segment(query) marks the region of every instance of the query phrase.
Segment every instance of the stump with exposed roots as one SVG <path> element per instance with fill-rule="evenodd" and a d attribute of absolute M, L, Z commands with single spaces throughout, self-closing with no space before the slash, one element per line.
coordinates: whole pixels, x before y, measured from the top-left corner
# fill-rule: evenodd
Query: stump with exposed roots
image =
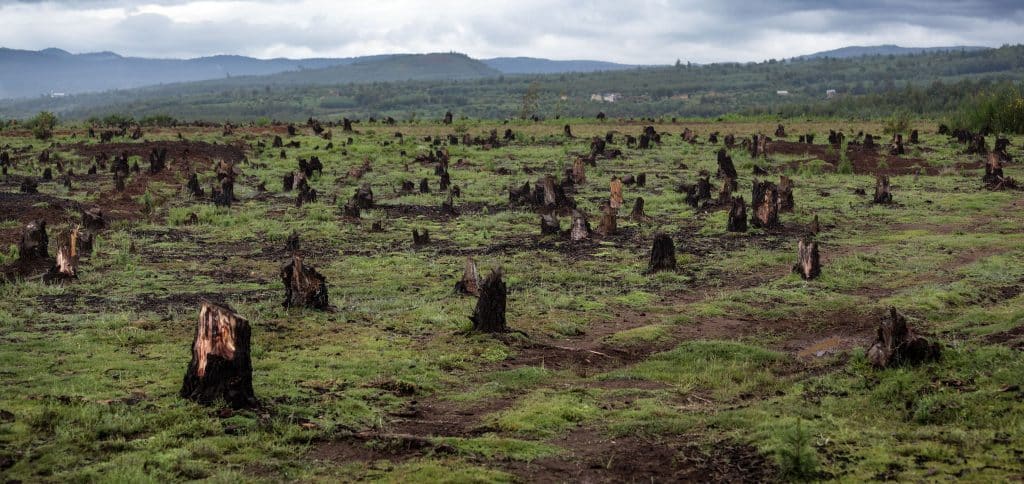
<path fill-rule="evenodd" d="M 280 271 L 280 276 L 285 288 L 285 299 L 282 305 L 287 308 L 296 307 L 324 310 L 329 308 L 327 283 L 324 276 L 313 268 L 304 264 L 302 255 L 294 253 L 290 261 L 283 265 Z"/>
<path fill-rule="evenodd" d="M 885 368 L 909 364 L 918 364 L 939 359 L 941 355 L 941 346 L 937 343 L 931 342 L 925 338 L 914 334 L 904 316 L 898 313 L 894 307 L 890 307 L 888 315 L 880 323 L 874 342 L 867 352 L 867 359 L 874 366 L 878 368 Z"/>
<path fill-rule="evenodd" d="M 233 408 L 250 408 L 258 405 L 252 386 L 252 369 L 250 343 L 251 330 L 248 321 L 239 315 L 230 306 L 204 301 L 201 306 L 198 323 L 192 346 L 192 357 L 187 369 L 180 393 L 181 397 L 206 405 L 222 400 Z"/>
<path fill-rule="evenodd" d="M 820 262 L 818 246 L 817 242 L 808 236 L 799 241 L 798 246 L 798 262 L 793 266 L 793 271 L 797 273 L 805 280 L 816 279 L 820 274 Z"/>
<path fill-rule="evenodd" d="M 461 280 L 455 284 L 455 291 L 461 294 L 470 295 L 478 295 L 481 284 L 481 278 L 476 264 L 472 257 L 467 257 L 464 266 L 464 271 Z"/>
<path fill-rule="evenodd" d="M 502 333 L 508 331 L 506 319 L 506 305 L 507 291 L 506 286 L 502 279 L 503 274 L 501 268 L 497 268 L 490 273 L 479 286 L 479 297 L 476 306 L 470 319 L 473 324 L 471 328 L 475 331 L 489 333 Z"/>
<path fill-rule="evenodd" d="M 662 271 L 672 271 L 676 270 L 677 264 L 673 239 L 668 235 L 663 233 L 659 233 L 655 235 L 651 251 L 651 255 L 649 265 L 647 271 L 651 273 Z"/>

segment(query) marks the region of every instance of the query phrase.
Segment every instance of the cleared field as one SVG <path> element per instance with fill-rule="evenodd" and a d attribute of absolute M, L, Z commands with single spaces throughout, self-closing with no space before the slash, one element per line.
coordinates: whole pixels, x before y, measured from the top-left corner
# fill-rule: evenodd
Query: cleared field
<path fill-rule="evenodd" d="M 1024 478 L 1024 191 L 984 188 L 984 159 L 928 121 L 914 122 L 921 141 L 890 157 L 882 124 L 847 122 L 786 123 L 787 138 L 774 137 L 775 123 L 647 123 L 572 119 L 548 123 L 356 124 L 352 134 L 335 125 L 331 142 L 304 126 L 292 137 L 285 126 L 159 129 L 101 144 L 82 128 L 62 128 L 46 143 L 18 131 L 0 131 L 0 147 L 12 163 L 0 186 L 0 266 L 13 280 L 0 285 L 0 472 L 6 480 L 39 481 L 323 480 L 450 481 L 764 481 L 793 479 L 1016 480 Z M 198 405 L 179 397 L 202 299 L 229 303 L 252 327 L 253 386 L 260 405 L 252 410 Z M 558 180 L 608 132 L 621 156 L 601 157 L 585 168 L 586 182 L 566 190 L 596 230 L 612 177 L 645 174 L 646 185 L 626 184 L 615 233 L 573 242 L 567 233 L 541 235 L 539 215 L 531 207 L 509 204 L 509 190 L 552 173 Z M 781 174 L 793 180 L 794 209 L 780 213 L 781 227 L 727 232 L 728 205 L 693 208 L 679 185 L 696 183 L 705 170 L 717 198 L 716 154 L 730 132 L 740 139 L 760 132 L 773 138 L 765 158 L 754 159 L 739 145 L 729 151 L 739 175 L 737 192 L 749 205 L 754 178 L 778 182 Z M 37 268 L 19 266 L 16 246 L 27 223 L 45 219 L 52 243 L 81 221 L 80 210 L 100 206 L 107 221 L 70 283 L 43 284 Z M 890 305 L 906 315 L 915 332 L 943 345 L 938 362 L 879 370 L 865 356 Z M 476 298 L 453 291 L 469 256 L 485 275 L 500 265 L 508 288 L 508 333 L 489 335 L 470 331 Z M 306 262 L 327 280 L 331 311 L 281 307 L 286 291 L 279 275 L 291 233 L 298 233 Z M 808 281 L 793 273 L 797 244 L 817 215 L 822 276 Z M 282 191 L 282 178 L 314 155 L 324 166 L 308 180 L 317 200 L 296 207 L 296 191 Z M 237 162 L 232 207 L 216 207 L 209 199 L 218 161 Z M 678 269 L 646 274 L 653 236 L 661 231 L 673 238 Z M 140 166 L 117 192 L 109 168 L 88 174 L 97 157 L 122 154 Z M 447 211 L 434 162 L 415 158 L 447 148 L 450 180 L 461 192 Z M 829 129 L 880 136 L 874 152 L 852 143 L 828 146 Z M 342 208 L 365 182 L 372 188 L 374 205 L 354 220 Z M 890 177 L 893 204 L 873 204 L 877 173 Z M 662 139 L 646 150 L 625 144 L 650 124 Z M 31 195 L 20 191 L 25 175 L 38 180 L 46 167 L 54 174 Z M 168 149 L 165 170 L 148 172 L 152 148 Z M 463 136 L 488 138 L 495 129 L 500 146 L 465 145 Z M 196 200 L 184 189 L 193 171 L 206 195 Z M 629 217 L 637 197 L 643 197 L 647 219 Z M 412 230 L 429 230 L 430 243 L 413 245 Z M 1008 150 L 1019 162 L 1024 137 L 1016 136 Z M 1011 162 L 1004 173 L 1024 181 L 1024 169 Z M 272 148 L 275 135 L 299 147 Z M 680 138 L 686 127 L 697 133 L 696 144 Z M 796 143 L 804 134 L 815 134 L 814 145 Z"/>

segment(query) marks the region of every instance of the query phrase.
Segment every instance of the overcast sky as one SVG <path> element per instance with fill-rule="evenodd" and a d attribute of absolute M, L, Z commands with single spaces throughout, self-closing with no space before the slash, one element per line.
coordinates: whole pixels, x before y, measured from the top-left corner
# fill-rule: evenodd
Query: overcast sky
<path fill-rule="evenodd" d="M 75 52 L 111 51 L 133 56 L 174 58 L 236 53 L 257 57 L 343 57 L 385 53 L 462 52 L 476 58 L 511 56 L 606 60 L 626 63 L 667 64 L 680 57 L 684 62 L 749 61 L 789 57 L 851 45 L 899 44 L 903 46 L 998 45 L 1024 42 L 1024 0 L 982 1 L 891 1 L 865 0 L 826 2 L 807 0 L 756 2 L 727 0 L 705 1 L 603 1 L 569 0 L 553 2 L 534 0 L 492 1 L 423 0 L 299 1 L 274 0 L 190 1 L 0 1 L 0 46 L 25 49 L 56 47 Z"/>

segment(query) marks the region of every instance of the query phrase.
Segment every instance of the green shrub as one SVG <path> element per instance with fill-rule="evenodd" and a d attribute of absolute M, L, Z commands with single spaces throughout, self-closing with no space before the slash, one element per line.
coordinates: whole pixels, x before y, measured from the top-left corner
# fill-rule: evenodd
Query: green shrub
<path fill-rule="evenodd" d="M 967 128 L 974 130 L 987 130 L 999 133 L 1007 133 L 1024 134 L 1024 85 L 1017 83 L 1006 82 L 991 89 L 979 93 L 965 102 L 959 114 L 953 121 L 953 126 Z"/>
<path fill-rule="evenodd" d="M 798 420 L 795 425 L 785 430 L 780 437 L 781 443 L 777 448 L 776 454 L 781 473 L 786 479 L 804 481 L 811 480 L 817 475 L 818 467 L 818 460 L 816 452 L 811 444 L 811 436 L 809 431 L 803 427 L 802 421 Z"/>
<path fill-rule="evenodd" d="M 890 135 L 900 133 L 907 133 L 910 129 L 910 115 L 906 110 L 900 109 L 892 113 L 890 117 L 886 119 L 883 128 L 883 132 Z"/>
<path fill-rule="evenodd" d="M 45 140 L 51 138 L 57 123 L 57 118 L 54 114 L 44 111 L 41 112 L 31 119 L 27 121 L 26 126 L 32 131 L 33 135 L 36 139 Z"/>

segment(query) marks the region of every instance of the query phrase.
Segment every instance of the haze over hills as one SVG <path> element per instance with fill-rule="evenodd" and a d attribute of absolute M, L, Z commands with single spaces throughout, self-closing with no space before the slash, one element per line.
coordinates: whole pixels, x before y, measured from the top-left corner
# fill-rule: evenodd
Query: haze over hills
<path fill-rule="evenodd" d="M 154 59 L 122 56 L 112 52 L 74 54 L 53 48 L 35 51 L 0 48 L 0 99 L 23 98 L 57 93 L 72 94 L 244 76 L 257 76 L 342 66 L 401 57 L 408 54 L 387 54 L 344 58 L 260 59 L 235 55 L 221 55 L 188 59 Z M 535 58 L 518 57 L 486 59 L 476 69 L 476 77 L 500 74 L 587 72 L 631 68 L 635 66 L 606 62 L 582 60 L 561 61 Z M 359 75 L 349 71 L 323 72 L 324 76 L 341 73 L 338 82 L 351 82 L 440 78 L 439 72 L 431 72 L 434 67 L 429 62 L 418 65 L 406 63 L 408 69 L 404 72 L 393 70 L 394 65 L 374 64 L 385 70 L 377 76 L 368 68 L 359 69 Z M 451 79 L 465 79 L 468 71 L 460 69 L 453 72 Z"/>
<path fill-rule="evenodd" d="M 963 51 L 968 52 L 991 49 L 989 47 L 977 46 L 957 46 L 935 47 L 904 47 L 888 44 L 890 45 L 864 46 L 850 46 L 796 57 L 802 59 L 833 58 L 848 58 L 866 56 L 895 55 L 909 55 L 934 52 Z"/>

